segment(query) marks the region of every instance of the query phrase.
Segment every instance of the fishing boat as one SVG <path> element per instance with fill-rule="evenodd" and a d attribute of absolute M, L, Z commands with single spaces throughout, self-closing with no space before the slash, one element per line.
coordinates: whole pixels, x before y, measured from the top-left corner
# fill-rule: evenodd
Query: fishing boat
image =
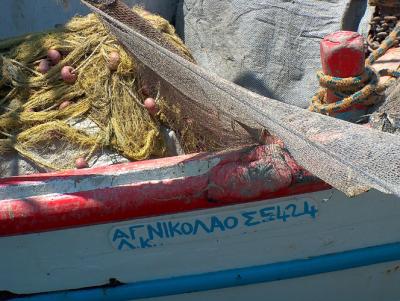
<path fill-rule="evenodd" d="M 1 215 L 0 226 L 2 263 L 1 288 L 5 296 L 23 300 L 136 300 L 159 297 L 163 300 L 239 300 L 269 296 L 275 300 L 286 300 L 290 297 L 331 300 L 335 299 L 394 300 L 397 295 L 400 275 L 399 209 L 399 198 L 372 190 L 352 199 L 306 173 L 298 172 L 289 186 L 273 191 L 274 179 L 268 179 L 269 171 L 253 169 L 242 163 L 245 157 L 263 147 L 257 147 L 221 154 L 190 155 L 125 164 L 102 168 L 1 179 Z M 229 170 L 246 169 L 247 174 L 226 173 L 227 166 Z M 260 178 L 265 180 L 266 185 L 260 186 Z"/>
<path fill-rule="evenodd" d="M 316 177 L 299 165 L 279 142 L 213 153 L 199 153 L 92 168 L 12 177 L 0 179 L 0 300 L 243 300 L 247 299 L 298 300 L 396 300 L 399 294 L 400 268 L 400 200 L 398 196 L 371 189 L 352 198 Z"/>

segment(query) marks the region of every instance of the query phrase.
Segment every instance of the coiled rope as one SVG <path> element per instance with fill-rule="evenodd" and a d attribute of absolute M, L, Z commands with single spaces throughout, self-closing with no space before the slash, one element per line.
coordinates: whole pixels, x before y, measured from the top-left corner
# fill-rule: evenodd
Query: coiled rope
<path fill-rule="evenodd" d="M 372 93 L 380 93 L 393 83 L 394 79 L 400 77 L 400 71 L 394 70 L 384 69 L 378 72 L 374 70 L 371 66 L 380 57 L 387 52 L 387 50 L 393 46 L 397 37 L 400 36 L 400 22 L 398 22 L 393 30 L 380 45 L 379 48 L 372 52 L 365 62 L 365 70 L 362 75 L 354 77 L 342 78 L 330 76 L 325 74 L 321 71 L 316 72 L 321 88 L 313 97 L 308 110 L 324 114 L 329 114 L 348 109 L 354 105 L 359 104 L 370 104 Z M 332 103 L 326 103 L 326 89 L 331 89 L 343 99 Z M 384 84 L 379 84 L 379 80 L 380 76 L 391 76 L 393 79 L 388 81 Z M 355 92 L 349 96 L 346 95 L 353 92 Z"/>

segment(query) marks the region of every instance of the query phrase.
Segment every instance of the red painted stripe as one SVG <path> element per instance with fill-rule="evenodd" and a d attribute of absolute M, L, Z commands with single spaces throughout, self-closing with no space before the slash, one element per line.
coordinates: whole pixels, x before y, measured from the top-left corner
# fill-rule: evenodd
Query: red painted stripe
<path fill-rule="evenodd" d="M 274 157 L 274 153 L 260 147 L 254 149 L 248 148 L 240 151 L 216 155 L 203 154 L 124 164 L 103 168 L 64 172 L 60 173 L 11 178 L 2 180 L 3 186 L 21 184 L 33 181 L 43 181 L 88 175 L 118 172 L 122 170 L 151 169 L 178 164 L 186 160 L 201 160 L 217 156 L 221 162 L 208 173 L 197 176 L 155 182 L 144 182 L 116 187 L 77 192 L 66 195 L 52 195 L 32 197 L 18 200 L 6 200 L 0 201 L 0 236 L 5 236 L 48 231 L 104 223 L 190 211 L 274 198 L 322 190 L 331 188 L 326 184 L 316 180 L 300 167 L 285 153 L 285 160 Z M 274 172 L 270 178 L 271 169 L 265 169 L 264 173 L 258 173 L 260 166 L 272 166 Z M 301 175 L 303 183 L 299 183 L 298 175 Z M 311 184 L 303 182 L 307 179 L 312 180 Z M 220 188 L 225 189 L 225 193 L 220 193 Z"/>
<path fill-rule="evenodd" d="M 331 188 L 323 182 L 308 184 L 299 184 L 274 192 L 261 194 L 257 199 L 237 200 L 225 200 L 219 201 L 209 200 L 205 191 L 206 177 L 203 182 L 194 177 L 193 179 L 177 180 L 170 182 L 167 189 L 160 185 L 142 184 L 131 186 L 77 193 L 52 200 L 48 198 L 32 198 L 25 200 L 3 201 L 0 207 L 0 236 L 6 236 L 63 229 L 82 226 L 133 219 L 177 213 L 210 208 L 293 195 L 318 191 Z"/>

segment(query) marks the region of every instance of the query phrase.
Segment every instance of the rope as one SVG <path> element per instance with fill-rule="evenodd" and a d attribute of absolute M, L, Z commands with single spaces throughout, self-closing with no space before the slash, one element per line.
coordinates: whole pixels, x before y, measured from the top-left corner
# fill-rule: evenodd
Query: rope
<path fill-rule="evenodd" d="M 325 74 L 321 71 L 316 72 L 318 79 L 322 88 L 313 96 L 309 110 L 312 111 L 324 114 L 329 114 L 344 110 L 357 104 L 360 104 L 370 100 L 370 96 L 374 93 L 379 93 L 385 90 L 393 81 L 393 78 L 400 78 L 400 72 L 398 71 L 386 69 L 376 72 L 371 66 L 380 57 L 387 52 L 387 50 L 393 46 L 397 37 L 400 36 L 400 23 L 399 21 L 394 29 L 380 45 L 379 48 L 372 52 L 365 62 L 365 70 L 362 75 L 354 77 L 342 78 L 330 76 Z M 333 103 L 326 103 L 326 89 L 334 90 L 339 97 L 343 99 Z M 391 76 L 392 80 L 387 81 L 385 84 L 379 84 L 379 80 L 380 76 Z M 345 96 L 353 92 L 355 92 L 349 96 Z"/>

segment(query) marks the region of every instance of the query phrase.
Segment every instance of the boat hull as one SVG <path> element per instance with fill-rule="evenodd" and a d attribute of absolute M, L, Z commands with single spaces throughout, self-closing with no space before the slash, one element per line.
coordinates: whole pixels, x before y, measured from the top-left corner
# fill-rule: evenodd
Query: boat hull
<path fill-rule="evenodd" d="M 400 205 L 399 198 L 372 191 L 350 199 L 334 189 L 323 191 L 241 204 L 118 222 L 0 238 L 3 272 L 0 277 L 1 290 L 22 294 L 54 292 L 56 300 L 104 300 L 137 300 L 144 297 L 156 300 L 242 300 L 246 298 L 264 298 L 268 296 L 275 300 L 285 300 L 296 295 L 298 300 L 329 298 L 375 300 L 394 300 L 400 291 L 398 284 L 400 277 L 400 248 L 397 244 L 400 240 L 398 215 Z M 106 284 L 110 282 L 124 285 L 73 291 L 67 290 L 93 287 Z M 49 296 L 40 294 L 29 298 L 40 300 Z M 81 294 L 90 299 L 81 299 Z"/>
<path fill-rule="evenodd" d="M 360 268 L 320 274 L 312 276 L 269 282 L 265 282 L 252 285 L 231 287 L 229 288 L 192 293 L 182 294 L 155 298 L 137 299 L 130 299 L 134 300 L 169 301 L 179 301 L 228 300 L 232 301 L 255 300 L 272 300 L 276 301 L 299 300 L 314 300 L 335 301 L 340 300 L 344 301 L 365 300 L 371 301 L 382 300 L 398 300 L 399 291 L 398 284 L 400 280 L 400 276 L 393 274 L 394 269 L 399 266 L 400 261 L 396 261 L 387 263 L 378 264 Z"/>

